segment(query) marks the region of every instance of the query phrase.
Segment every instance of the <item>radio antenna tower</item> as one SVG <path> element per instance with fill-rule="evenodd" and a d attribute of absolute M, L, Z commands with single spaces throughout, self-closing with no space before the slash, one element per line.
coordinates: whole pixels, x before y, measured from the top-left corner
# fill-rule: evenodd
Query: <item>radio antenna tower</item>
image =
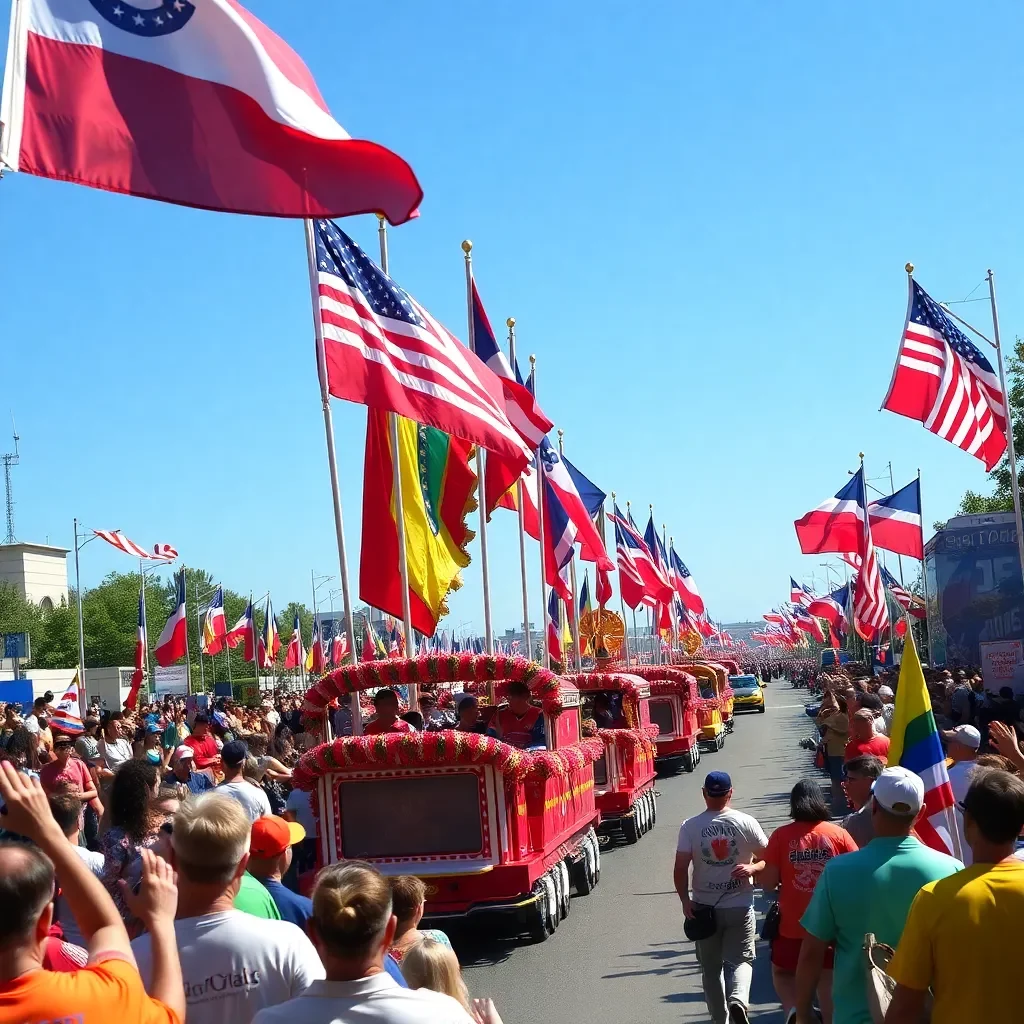
<path fill-rule="evenodd" d="M 19 465 L 20 459 L 18 445 L 20 438 L 17 432 L 12 412 L 12 423 L 14 446 L 14 453 L 5 453 L 3 456 L 6 498 L 6 523 L 7 531 L 5 544 L 14 544 L 16 541 L 14 527 L 14 504 L 11 471 L 12 466 Z"/>

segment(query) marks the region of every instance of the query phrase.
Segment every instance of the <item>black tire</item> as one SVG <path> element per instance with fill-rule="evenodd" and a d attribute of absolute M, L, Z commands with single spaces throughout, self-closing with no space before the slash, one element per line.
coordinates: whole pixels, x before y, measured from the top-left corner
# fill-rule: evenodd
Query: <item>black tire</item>
<path fill-rule="evenodd" d="M 637 843 L 640 837 L 640 832 L 634 809 L 634 812 L 628 816 L 623 818 L 621 824 L 623 835 L 627 844 L 633 845 Z"/>
<path fill-rule="evenodd" d="M 652 830 L 657 820 L 657 794 L 652 790 L 649 795 L 651 808 L 651 824 Z"/>
<path fill-rule="evenodd" d="M 570 891 L 572 883 L 572 879 L 571 872 L 567 871 L 562 877 L 561 861 L 559 864 L 554 866 L 553 871 L 563 878 L 564 884 L 560 881 L 561 895 L 559 901 L 559 915 L 562 920 L 568 917 L 571 906 L 571 902 Z M 569 862 L 565 862 L 567 869 Z"/>
<path fill-rule="evenodd" d="M 554 932 L 555 926 L 550 917 L 546 890 L 542 879 L 538 879 L 534 884 L 532 892 L 535 898 L 533 905 L 529 910 L 530 917 L 527 927 L 527 931 L 531 939 L 535 942 L 543 942 Z"/>
<path fill-rule="evenodd" d="M 589 869 L 585 850 L 581 849 L 581 854 L 578 862 L 571 863 L 571 874 L 573 885 L 578 895 L 582 896 L 586 896 L 590 894 L 593 888 L 592 880 Z"/>
<path fill-rule="evenodd" d="M 766 711 L 766 707 L 764 703 L 763 702 L 759 710 L 759 713 L 764 714 Z"/>

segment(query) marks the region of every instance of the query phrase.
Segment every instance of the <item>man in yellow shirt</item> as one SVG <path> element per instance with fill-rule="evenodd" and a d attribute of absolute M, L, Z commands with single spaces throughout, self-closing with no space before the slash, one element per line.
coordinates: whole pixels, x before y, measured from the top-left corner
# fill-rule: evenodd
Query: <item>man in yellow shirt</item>
<path fill-rule="evenodd" d="M 931 1024 L 958 1024 L 969 1021 L 1008 1021 L 1020 1019 L 1019 944 L 1020 924 L 1024 919 L 1024 863 L 1014 858 L 1015 843 L 1024 825 L 1024 781 L 997 769 L 976 769 L 961 807 L 966 839 L 973 853 L 973 866 L 923 887 L 912 904 L 903 933 L 888 972 L 898 984 L 884 1024 L 917 1024 L 930 987 L 934 996 Z"/>

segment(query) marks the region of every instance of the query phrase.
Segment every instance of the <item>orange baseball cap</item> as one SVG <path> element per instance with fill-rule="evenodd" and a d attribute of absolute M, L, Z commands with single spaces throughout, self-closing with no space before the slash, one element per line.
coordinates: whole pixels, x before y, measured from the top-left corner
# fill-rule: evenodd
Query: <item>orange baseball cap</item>
<path fill-rule="evenodd" d="M 270 859 L 281 855 L 289 847 L 300 842 L 307 837 L 304 828 L 296 822 L 291 822 L 276 816 L 266 816 L 257 819 L 252 825 L 250 844 L 250 855 L 260 859 Z"/>

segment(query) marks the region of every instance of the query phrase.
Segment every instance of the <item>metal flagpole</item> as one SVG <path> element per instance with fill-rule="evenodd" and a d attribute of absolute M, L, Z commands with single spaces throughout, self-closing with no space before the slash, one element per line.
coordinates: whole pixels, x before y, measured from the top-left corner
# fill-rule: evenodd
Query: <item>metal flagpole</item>
<path fill-rule="evenodd" d="M 890 480 L 890 493 L 895 493 L 894 480 L 891 460 L 889 460 L 888 465 Z M 898 565 L 900 576 L 900 581 L 902 587 L 904 584 L 904 579 L 902 563 L 902 555 L 898 553 Z"/>
<path fill-rule="evenodd" d="M 1005 403 L 1007 422 L 1006 431 L 1012 490 L 1017 531 L 1017 543 L 1022 573 L 1024 575 L 1024 524 L 1022 516 L 1013 430 L 1013 421 L 1010 397 L 1006 382 L 1002 350 L 993 271 L 989 269 L 987 273 L 989 287 L 995 349 L 997 353 L 999 373 Z"/>
<path fill-rule="evenodd" d="M 489 582 L 486 496 L 484 492 L 484 451 L 478 444 L 476 454 L 476 464 L 478 479 L 479 509 L 479 529 L 481 548 L 481 563 L 486 654 L 493 655 L 493 636 Z M 467 313 L 469 346 L 471 351 L 475 352 L 475 334 L 473 318 L 473 273 L 471 251 L 473 246 L 471 241 L 467 239 L 461 243 L 465 261 L 467 297 Z"/>
<path fill-rule="evenodd" d="M 926 558 L 921 559 L 921 570 L 923 594 L 925 603 L 924 629 L 926 646 L 926 663 L 931 663 L 932 659 L 929 612 L 930 606 L 929 593 L 927 575 Z M 918 472 L 919 496 L 921 491 L 921 472 L 919 467 Z M 923 511 L 923 497 L 921 503 L 922 527 L 924 522 Z"/>
<path fill-rule="evenodd" d="M 408 577 L 408 558 L 399 449 L 398 420 L 397 414 L 390 412 L 388 416 L 389 439 L 392 457 L 393 481 L 393 491 L 395 503 L 400 576 L 402 591 L 402 607 L 403 629 L 408 649 L 413 644 L 412 635 L 411 610 Z M 378 213 L 378 233 L 380 253 L 380 266 L 384 273 L 389 275 L 389 266 L 387 236 L 385 219 L 383 214 Z M 411 699 L 410 706 L 415 707 Z"/>
<path fill-rule="evenodd" d="M 575 660 L 577 671 L 582 671 L 582 653 L 580 647 L 578 619 L 579 615 L 578 602 L 578 591 L 575 564 L 575 544 L 570 559 L 570 583 L 572 607 L 567 608 L 575 652 Z M 558 433 L 559 457 L 564 459 L 564 431 L 559 428 Z"/>
<path fill-rule="evenodd" d="M 673 594 L 670 607 L 673 633 L 672 642 L 671 646 L 673 651 L 680 652 L 680 642 L 679 638 L 680 628 L 677 606 L 677 602 L 675 594 Z M 668 545 L 670 581 L 673 570 L 672 561 L 672 555 L 674 551 L 674 538 L 670 536 Z"/>
<path fill-rule="evenodd" d="M 77 603 L 78 625 L 79 634 L 78 643 L 78 650 L 79 662 L 78 667 L 80 713 L 83 721 L 86 716 L 87 706 L 85 679 L 84 631 L 82 597 L 80 575 L 78 522 L 76 517 L 73 521 L 74 533 L 75 564 Z"/>
<path fill-rule="evenodd" d="M 624 630 L 624 640 L 626 655 L 626 662 L 627 668 L 631 666 L 631 660 L 629 638 L 628 628 L 626 616 L 626 608 L 621 588 L 621 570 L 620 568 L 619 584 L 621 613 Z M 614 510 L 616 498 L 616 492 L 611 492 Z M 634 611 L 634 628 L 635 626 L 635 609 Z"/>
<path fill-rule="evenodd" d="M 516 484 L 522 593 L 524 645 L 528 653 L 532 649 L 529 613 L 527 565 L 526 558 L 524 496 L 524 490 L 521 475 Z M 509 360 L 514 372 L 516 363 L 515 338 L 515 318 L 509 317 L 506 322 L 508 330 Z"/>
<path fill-rule="evenodd" d="M 657 664 L 662 664 L 662 657 L 660 637 L 660 601 L 653 609 L 649 609 L 649 621 L 651 625 L 652 649 L 652 659 L 656 659 Z M 656 537 L 656 527 L 654 527 L 653 504 L 649 504 L 649 511 L 651 519 L 652 531 Z M 651 552 L 652 558 L 656 563 L 660 561 L 656 547 Z"/>
<path fill-rule="evenodd" d="M 191 670 L 188 631 L 187 602 L 187 578 L 186 567 L 182 565 L 181 570 L 182 576 L 183 592 L 185 600 L 185 647 L 187 690 L 187 694 L 191 695 L 192 691 L 191 684 Z M 148 636 L 147 638 L 147 648 L 148 646 Z"/>
<path fill-rule="evenodd" d="M 634 645 L 636 646 L 637 658 L 638 664 L 642 664 L 643 661 L 639 644 L 639 638 L 635 606 L 632 610 L 633 629 L 634 631 Z"/>
<path fill-rule="evenodd" d="M 145 622 L 145 640 L 144 649 L 146 678 L 148 686 L 152 680 L 150 657 L 150 648 L 148 630 L 148 616 L 144 612 Z M 142 592 L 143 607 L 145 610 L 145 572 L 141 558 L 140 561 L 140 574 L 142 578 L 141 588 Z"/>
<path fill-rule="evenodd" d="M 349 646 L 351 652 L 356 650 L 354 619 L 349 587 L 349 579 L 342 510 L 330 399 L 322 324 L 319 312 L 319 286 L 313 222 L 307 218 L 304 222 L 316 346 L 316 351 L 330 475 L 340 575 Z M 362 734 L 362 725 L 358 701 L 353 701 L 353 735 Z"/>
<path fill-rule="evenodd" d="M 202 614 L 197 602 L 197 628 L 199 640 L 199 661 L 201 676 L 201 688 L 203 693 L 205 693 L 205 670 L 203 662 L 202 624 L 201 626 Z"/>
<path fill-rule="evenodd" d="M 546 579 L 545 544 L 545 520 L 544 475 L 541 448 L 535 451 L 536 499 L 538 514 L 538 527 L 540 566 L 541 610 L 540 614 L 542 643 L 542 665 L 550 670 L 550 655 L 547 626 L 547 609 L 548 597 Z M 536 357 L 532 354 L 528 357 L 531 365 L 530 378 L 535 399 L 537 392 L 536 369 Z"/>

